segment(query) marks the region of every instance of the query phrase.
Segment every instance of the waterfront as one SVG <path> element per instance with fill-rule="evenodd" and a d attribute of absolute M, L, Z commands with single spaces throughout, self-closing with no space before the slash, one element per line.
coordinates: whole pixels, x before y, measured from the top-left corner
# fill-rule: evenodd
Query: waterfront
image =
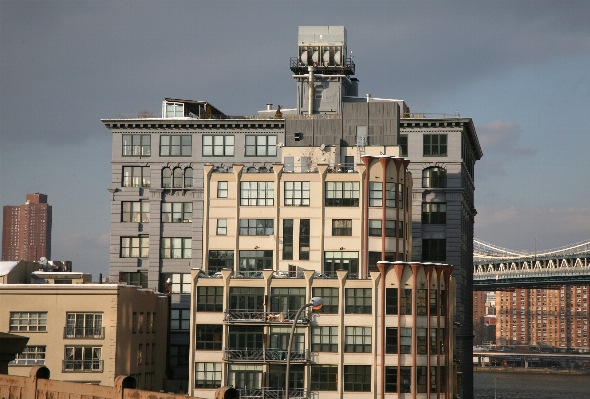
<path fill-rule="evenodd" d="M 494 399 L 495 381 L 496 383 L 496 397 L 499 399 L 557 399 L 590 398 L 590 375 L 548 374 L 524 373 L 474 372 L 474 397 L 477 399 Z"/>

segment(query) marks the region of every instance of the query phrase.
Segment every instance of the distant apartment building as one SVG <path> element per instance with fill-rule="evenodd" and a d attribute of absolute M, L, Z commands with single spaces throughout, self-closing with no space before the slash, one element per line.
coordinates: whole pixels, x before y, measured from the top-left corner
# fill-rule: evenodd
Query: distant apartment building
<path fill-rule="evenodd" d="M 26 195 L 26 203 L 22 205 L 12 206 L 3 206 L 3 213 L 2 248 L 2 260 L 9 261 L 17 261 L 21 260 L 30 261 L 37 261 L 44 257 L 50 260 L 51 254 L 51 238 L 52 216 L 52 207 L 47 204 L 47 195 L 43 194 L 35 193 Z"/>
<path fill-rule="evenodd" d="M 113 284 L 85 284 L 84 278 L 73 272 L 35 272 L 38 283 L 26 284 L 0 284 L 0 331 L 12 333 L 29 338 L 26 348 L 9 365 L 9 374 L 27 376 L 32 366 L 44 365 L 51 370 L 51 379 L 113 386 L 115 378 L 120 375 L 130 375 L 136 378 L 138 389 L 161 390 L 165 379 L 167 344 L 168 298 L 152 291 L 133 286 Z M 7 271 L 10 262 L 0 262 L 0 267 Z M 17 265 L 13 265 L 15 272 L 19 273 Z"/>
<path fill-rule="evenodd" d="M 590 301 L 588 297 L 590 286 L 586 285 L 581 286 L 569 285 L 552 288 L 534 289 L 518 288 L 511 292 L 503 291 L 496 291 L 496 341 L 498 345 L 507 345 L 514 346 L 525 345 L 557 348 L 564 351 L 571 351 L 590 352 L 588 333 L 588 310 Z"/>

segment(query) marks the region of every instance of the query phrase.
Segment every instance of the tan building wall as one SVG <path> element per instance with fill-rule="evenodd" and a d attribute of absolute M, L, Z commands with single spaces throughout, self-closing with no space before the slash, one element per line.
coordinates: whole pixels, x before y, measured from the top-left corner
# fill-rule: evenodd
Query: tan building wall
<path fill-rule="evenodd" d="M 28 337 L 27 352 L 20 355 L 13 365 L 9 365 L 9 374 L 27 376 L 32 366 L 42 364 L 50 369 L 52 378 L 58 380 L 92 383 L 112 386 L 117 375 L 132 375 L 138 380 L 138 387 L 160 390 L 164 378 L 166 359 L 168 308 L 167 298 L 151 291 L 131 286 L 111 284 L 81 284 L 69 285 L 41 284 L 19 285 L 0 285 L 0 330 Z"/>

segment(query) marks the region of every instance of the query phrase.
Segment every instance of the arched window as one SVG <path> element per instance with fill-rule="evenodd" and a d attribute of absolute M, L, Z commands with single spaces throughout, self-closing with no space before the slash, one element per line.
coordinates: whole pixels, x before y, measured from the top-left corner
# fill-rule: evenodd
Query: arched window
<path fill-rule="evenodd" d="M 170 188 L 171 186 L 171 172 L 170 168 L 166 167 L 162 170 L 162 188 Z"/>
<path fill-rule="evenodd" d="M 182 169 L 178 167 L 174 169 L 173 174 L 173 188 L 182 188 L 183 186 L 183 176 Z"/>
<path fill-rule="evenodd" d="M 192 188 L 193 186 L 193 170 L 191 167 L 187 167 L 185 170 L 184 175 L 184 187 L 187 188 Z"/>
<path fill-rule="evenodd" d="M 438 167 L 430 167 L 422 170 L 422 188 L 447 188 L 447 173 L 446 169 Z"/>

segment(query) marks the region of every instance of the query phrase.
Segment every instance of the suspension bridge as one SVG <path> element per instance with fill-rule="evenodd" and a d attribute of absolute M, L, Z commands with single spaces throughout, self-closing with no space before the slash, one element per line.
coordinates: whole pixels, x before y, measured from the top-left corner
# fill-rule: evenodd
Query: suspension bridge
<path fill-rule="evenodd" d="M 546 251 L 532 253 L 524 253 L 504 248 L 478 240 L 474 239 L 473 291 L 504 290 L 518 288 L 541 288 L 549 286 L 574 285 L 583 285 L 590 284 L 590 240 Z"/>

